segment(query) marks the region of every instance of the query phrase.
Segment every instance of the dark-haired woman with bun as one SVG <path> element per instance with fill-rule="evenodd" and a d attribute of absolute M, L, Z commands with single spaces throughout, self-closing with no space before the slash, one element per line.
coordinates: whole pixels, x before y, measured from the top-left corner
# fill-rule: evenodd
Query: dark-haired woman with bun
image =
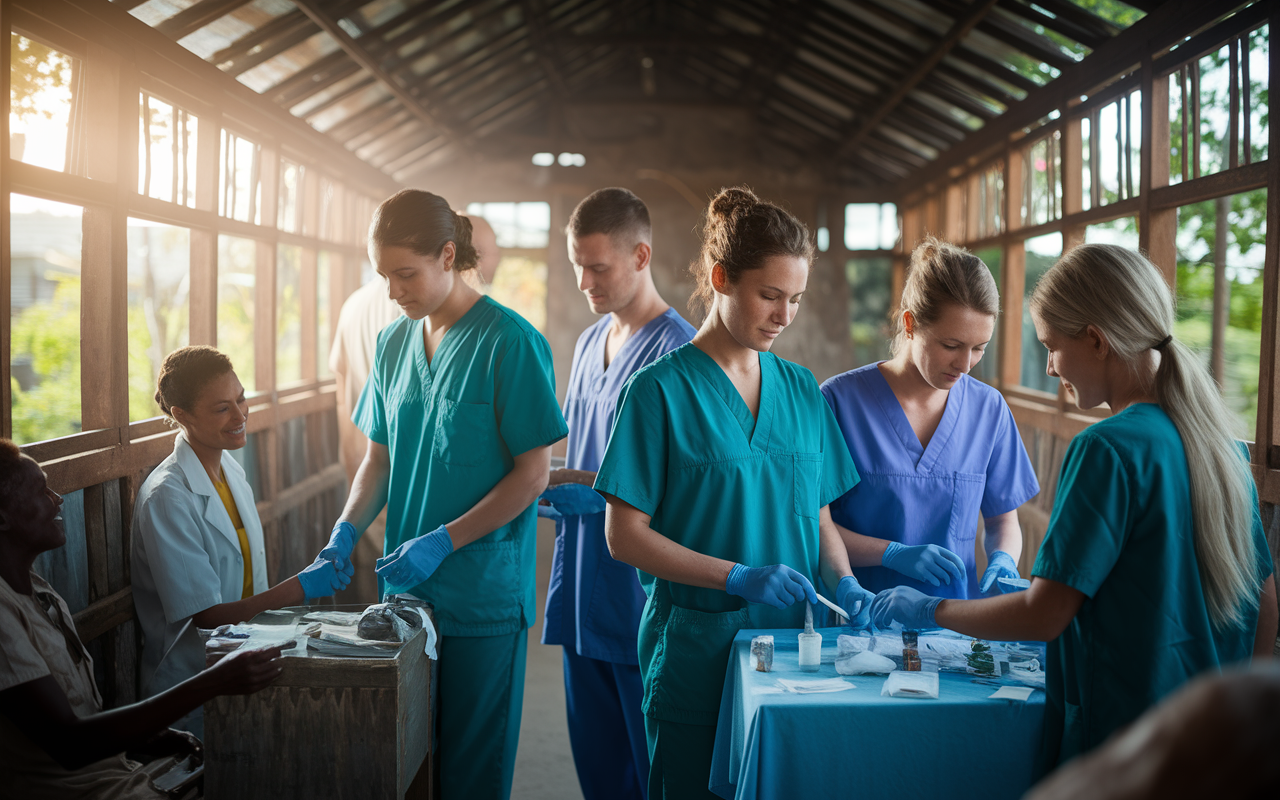
<path fill-rule="evenodd" d="M 442 797 L 475 800 L 509 797 L 521 718 L 527 633 L 535 618 L 536 500 L 548 483 L 551 445 L 568 433 L 555 394 L 551 349 L 544 337 L 518 315 L 471 288 L 458 274 L 478 265 L 469 220 L 453 212 L 443 198 L 422 190 L 403 190 L 380 204 L 368 233 L 371 260 L 404 314 L 380 333 L 372 369 L 352 419 L 370 440 L 345 508 L 322 555 L 344 569 L 358 537 L 385 506 L 387 511 L 384 553 L 375 571 L 387 592 L 409 592 L 434 605 L 440 635 L 438 741 Z"/>
<path fill-rule="evenodd" d="M 828 587 L 856 625 L 865 625 L 870 596 L 852 576 L 846 551 L 826 506 L 857 483 L 858 474 L 812 373 L 769 353 L 774 340 L 793 320 L 806 287 L 814 252 L 808 230 L 791 214 L 742 188 L 721 190 L 706 210 L 701 261 L 694 267 L 707 317 L 694 339 L 634 374 L 623 392 L 595 487 L 607 497 L 606 538 L 613 557 L 638 568 L 647 597 L 637 642 L 644 686 L 643 710 L 651 764 L 648 785 L 649 798 L 713 797 L 709 785 L 716 722 L 730 648 L 735 635 L 743 628 L 800 628 L 805 604 L 816 602 L 816 587 Z"/>
<path fill-rule="evenodd" d="M 878 592 L 901 584 L 938 597 L 968 598 L 1017 590 L 1023 540 L 1016 509 L 1040 490 L 1010 409 L 1000 393 L 968 375 L 983 357 L 991 339 L 1000 305 L 995 282 L 988 268 L 975 254 L 928 236 L 911 254 L 899 309 L 894 316 L 896 330 L 892 359 L 862 367 L 827 380 L 822 388 L 862 476 L 862 483 L 832 504 L 832 513 L 848 548 L 855 574 L 867 589 Z M 975 570 L 978 516 L 983 515 L 987 567 L 980 577 Z"/>
<path fill-rule="evenodd" d="M 135 501 L 131 545 L 133 596 L 143 634 L 142 675 L 144 696 L 157 695 L 203 670 L 206 658 L 195 629 L 244 622 L 265 610 L 301 604 L 310 599 L 329 596 L 346 586 L 350 578 L 327 561 L 319 559 L 297 575 L 268 589 L 262 530 L 252 491 L 242 468 L 229 453 L 246 445 L 247 402 L 229 357 L 210 346 L 190 346 L 173 351 L 163 362 L 155 398 L 163 413 L 180 428 L 172 453 L 146 479 Z M 198 708 L 178 726 L 202 735 L 202 712 Z"/>

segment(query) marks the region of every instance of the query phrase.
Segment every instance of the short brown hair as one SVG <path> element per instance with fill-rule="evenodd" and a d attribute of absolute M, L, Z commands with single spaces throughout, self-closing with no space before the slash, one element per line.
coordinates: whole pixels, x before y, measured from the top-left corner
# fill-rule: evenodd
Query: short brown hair
<path fill-rule="evenodd" d="M 623 243 L 629 246 L 643 241 L 648 242 L 652 237 L 650 216 L 646 204 L 630 190 L 620 187 L 613 187 L 596 190 L 575 207 L 566 226 L 566 233 L 578 238 L 602 232 L 616 240 L 628 239 Z"/>
<path fill-rule="evenodd" d="M 768 259 L 775 256 L 802 257 L 811 267 L 814 256 L 814 245 L 807 227 L 790 213 L 776 205 L 762 200 L 746 187 L 724 188 L 713 198 L 706 211 L 702 237 L 701 258 L 691 268 L 698 285 L 690 301 L 690 307 L 700 304 L 709 311 L 714 294 L 711 282 L 712 267 L 718 263 L 725 269 L 730 283 L 736 283 L 744 272 L 761 268 Z"/>
<path fill-rule="evenodd" d="M 894 314 L 894 336 L 892 350 L 896 354 L 905 338 L 903 312 L 910 311 L 918 327 L 927 327 L 938 320 L 944 306 L 950 303 L 995 317 L 999 311 L 999 294 L 994 278 L 985 263 L 972 252 L 929 235 L 912 252 L 907 269 L 901 301 Z"/>
<path fill-rule="evenodd" d="M 173 418 L 172 408 L 190 409 L 202 389 L 212 380 L 233 370 L 232 362 L 227 356 L 215 348 L 205 345 L 196 345 L 177 349 L 167 356 L 162 365 L 155 394 L 155 401 L 166 416 Z"/>

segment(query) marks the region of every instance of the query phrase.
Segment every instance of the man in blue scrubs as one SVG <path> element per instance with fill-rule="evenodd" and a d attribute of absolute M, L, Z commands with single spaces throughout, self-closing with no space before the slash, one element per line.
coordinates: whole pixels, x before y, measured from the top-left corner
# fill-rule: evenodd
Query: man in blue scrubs
<path fill-rule="evenodd" d="M 641 703 L 643 692 L 637 649 L 637 632 L 646 597 L 634 568 L 612 559 L 605 540 L 603 508 L 600 513 L 565 517 L 558 522 L 542 643 L 562 645 L 569 735 L 584 799 L 645 798 L 649 767 Z M 549 484 L 579 483 L 591 487 L 604 454 L 620 392 L 633 373 L 693 338 L 695 330 L 659 296 L 651 276 L 651 224 L 646 204 L 626 188 L 606 188 L 595 192 L 578 204 L 567 225 L 568 249 L 579 285 L 594 313 L 605 315 L 581 335 L 576 344 L 563 412 L 569 427 L 566 468 L 553 472 Z"/>

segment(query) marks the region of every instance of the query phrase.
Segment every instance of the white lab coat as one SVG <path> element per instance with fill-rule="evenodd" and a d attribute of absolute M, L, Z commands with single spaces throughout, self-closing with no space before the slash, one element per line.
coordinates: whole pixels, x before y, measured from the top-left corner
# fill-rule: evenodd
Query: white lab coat
<path fill-rule="evenodd" d="M 172 454 L 157 466 L 144 483 L 135 501 L 131 545 L 133 598 L 143 633 L 142 686 L 144 696 L 155 695 L 189 678 L 204 668 L 204 652 L 193 623 L 188 625 L 191 616 L 215 605 L 242 599 L 244 568 L 239 538 L 209 476 L 182 433 L 178 434 Z M 221 465 L 246 532 L 252 558 L 253 594 L 268 589 L 262 528 L 251 489 L 241 466 L 224 450 Z"/>

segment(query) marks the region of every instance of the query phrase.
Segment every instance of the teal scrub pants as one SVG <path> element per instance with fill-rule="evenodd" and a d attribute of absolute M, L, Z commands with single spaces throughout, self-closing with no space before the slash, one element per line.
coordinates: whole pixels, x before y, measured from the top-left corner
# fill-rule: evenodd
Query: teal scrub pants
<path fill-rule="evenodd" d="M 716 727 L 658 720 L 646 715 L 644 721 L 650 759 L 648 790 L 648 800 L 720 800 L 709 788 L 711 766 L 715 740 Z"/>
<path fill-rule="evenodd" d="M 443 637 L 440 644 L 437 741 L 442 800 L 506 800 L 510 797 L 520 728 L 527 652 L 527 632 L 522 630 L 512 634 L 489 637 Z"/>

